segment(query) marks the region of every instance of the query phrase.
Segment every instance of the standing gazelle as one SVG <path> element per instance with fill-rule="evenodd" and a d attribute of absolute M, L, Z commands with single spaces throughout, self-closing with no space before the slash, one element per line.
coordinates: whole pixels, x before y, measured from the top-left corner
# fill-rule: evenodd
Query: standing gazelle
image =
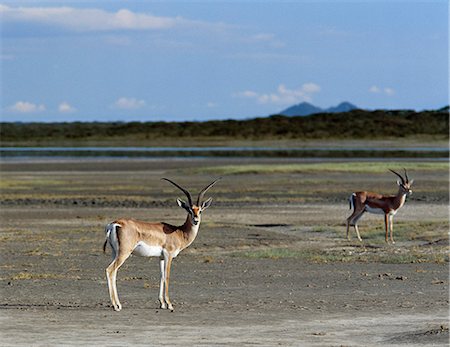
<path fill-rule="evenodd" d="M 362 215 L 366 212 L 377 214 L 384 214 L 385 218 L 385 241 L 388 242 L 388 229 L 390 232 L 390 239 L 392 243 L 395 243 L 393 237 L 393 217 L 404 204 L 407 196 L 409 196 L 412 192 L 411 187 L 414 180 L 410 181 L 407 175 L 406 169 L 404 169 L 405 173 L 405 179 L 398 173 L 392 170 L 390 170 L 402 180 L 397 181 L 399 188 L 396 195 L 383 195 L 366 191 L 353 193 L 349 198 L 350 208 L 353 208 L 353 212 L 350 217 L 347 218 L 347 239 L 349 239 L 349 229 L 350 225 L 354 226 L 358 239 L 362 241 L 359 232 L 357 224 Z"/>
<path fill-rule="evenodd" d="M 120 311 L 122 307 L 118 297 L 116 283 L 117 271 L 131 254 L 149 257 L 159 257 L 161 275 L 159 297 L 161 308 L 167 308 L 173 311 L 173 307 L 170 301 L 168 292 L 172 259 L 178 255 L 180 251 L 189 246 L 196 238 L 201 220 L 201 213 L 211 205 L 212 197 L 202 202 L 204 195 L 220 178 L 212 182 L 199 193 L 196 204 L 193 203 L 191 195 L 188 191 L 169 179 L 163 178 L 181 190 L 187 197 L 188 203 L 177 198 L 177 204 L 188 212 L 185 223 L 181 226 L 175 226 L 160 222 L 152 223 L 129 219 L 119 219 L 106 225 L 106 239 L 103 250 L 109 242 L 112 249 L 113 260 L 106 270 L 110 297 L 114 310 Z"/>

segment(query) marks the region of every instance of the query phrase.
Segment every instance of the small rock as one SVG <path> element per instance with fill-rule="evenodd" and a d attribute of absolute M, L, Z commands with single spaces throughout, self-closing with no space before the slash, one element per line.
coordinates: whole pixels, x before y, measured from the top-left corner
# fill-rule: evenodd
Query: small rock
<path fill-rule="evenodd" d="M 407 280 L 407 277 L 405 276 L 398 276 L 397 275 L 396 280 L 403 280 L 401 281 L 406 280 Z"/>
<path fill-rule="evenodd" d="M 442 280 L 436 279 L 432 281 L 431 284 L 435 285 L 439 284 L 443 284 L 446 283 Z"/>

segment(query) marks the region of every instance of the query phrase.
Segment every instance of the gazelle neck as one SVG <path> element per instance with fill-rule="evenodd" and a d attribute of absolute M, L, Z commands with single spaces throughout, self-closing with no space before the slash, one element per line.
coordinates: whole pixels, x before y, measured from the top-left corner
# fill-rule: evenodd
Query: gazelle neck
<path fill-rule="evenodd" d="M 400 186 L 397 194 L 395 198 L 396 204 L 398 204 L 398 208 L 402 207 L 404 204 L 406 200 L 407 193 L 406 193 Z"/>
<path fill-rule="evenodd" d="M 181 228 L 182 229 L 184 233 L 189 235 L 189 238 L 195 239 L 196 236 L 198 232 L 199 226 L 201 221 L 200 219 L 196 226 L 193 223 L 190 215 L 188 214 L 185 222 Z"/>

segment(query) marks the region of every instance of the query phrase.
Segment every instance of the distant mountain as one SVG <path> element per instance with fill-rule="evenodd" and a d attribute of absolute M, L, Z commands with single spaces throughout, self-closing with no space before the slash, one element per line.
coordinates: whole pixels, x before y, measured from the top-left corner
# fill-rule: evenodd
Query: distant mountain
<path fill-rule="evenodd" d="M 348 102 L 342 102 L 338 106 L 327 108 L 329 109 L 324 110 L 325 112 L 330 113 L 335 113 L 348 112 L 358 108 L 358 107 Z"/>
<path fill-rule="evenodd" d="M 358 107 L 348 102 L 341 102 L 338 106 L 332 107 L 325 109 L 318 107 L 306 102 L 304 102 L 297 105 L 292 106 L 278 113 L 287 116 L 305 116 L 318 113 L 335 113 L 348 112 L 355 109 L 358 109 Z"/>

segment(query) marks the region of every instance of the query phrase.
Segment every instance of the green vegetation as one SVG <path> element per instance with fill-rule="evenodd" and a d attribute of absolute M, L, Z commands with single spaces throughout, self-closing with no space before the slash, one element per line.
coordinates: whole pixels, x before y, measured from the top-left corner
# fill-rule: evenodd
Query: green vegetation
<path fill-rule="evenodd" d="M 132 145 L 136 146 L 151 145 L 157 141 L 164 140 L 164 145 L 170 143 L 169 139 L 196 139 L 196 143 L 212 139 L 254 140 L 295 139 L 299 140 L 318 139 L 368 139 L 401 138 L 423 136 L 433 139 L 448 139 L 449 129 L 449 113 L 444 110 L 417 112 L 408 110 L 396 111 L 373 111 L 356 110 L 339 114 L 318 114 L 305 117 L 289 117 L 276 115 L 271 117 L 246 120 L 234 120 L 195 122 L 177 122 L 83 123 L 0 123 L 1 146 L 22 145 L 26 143 L 34 145 L 56 145 L 87 146 L 107 140 L 114 146 Z M 176 141 L 172 141 L 174 146 L 179 146 Z"/>

